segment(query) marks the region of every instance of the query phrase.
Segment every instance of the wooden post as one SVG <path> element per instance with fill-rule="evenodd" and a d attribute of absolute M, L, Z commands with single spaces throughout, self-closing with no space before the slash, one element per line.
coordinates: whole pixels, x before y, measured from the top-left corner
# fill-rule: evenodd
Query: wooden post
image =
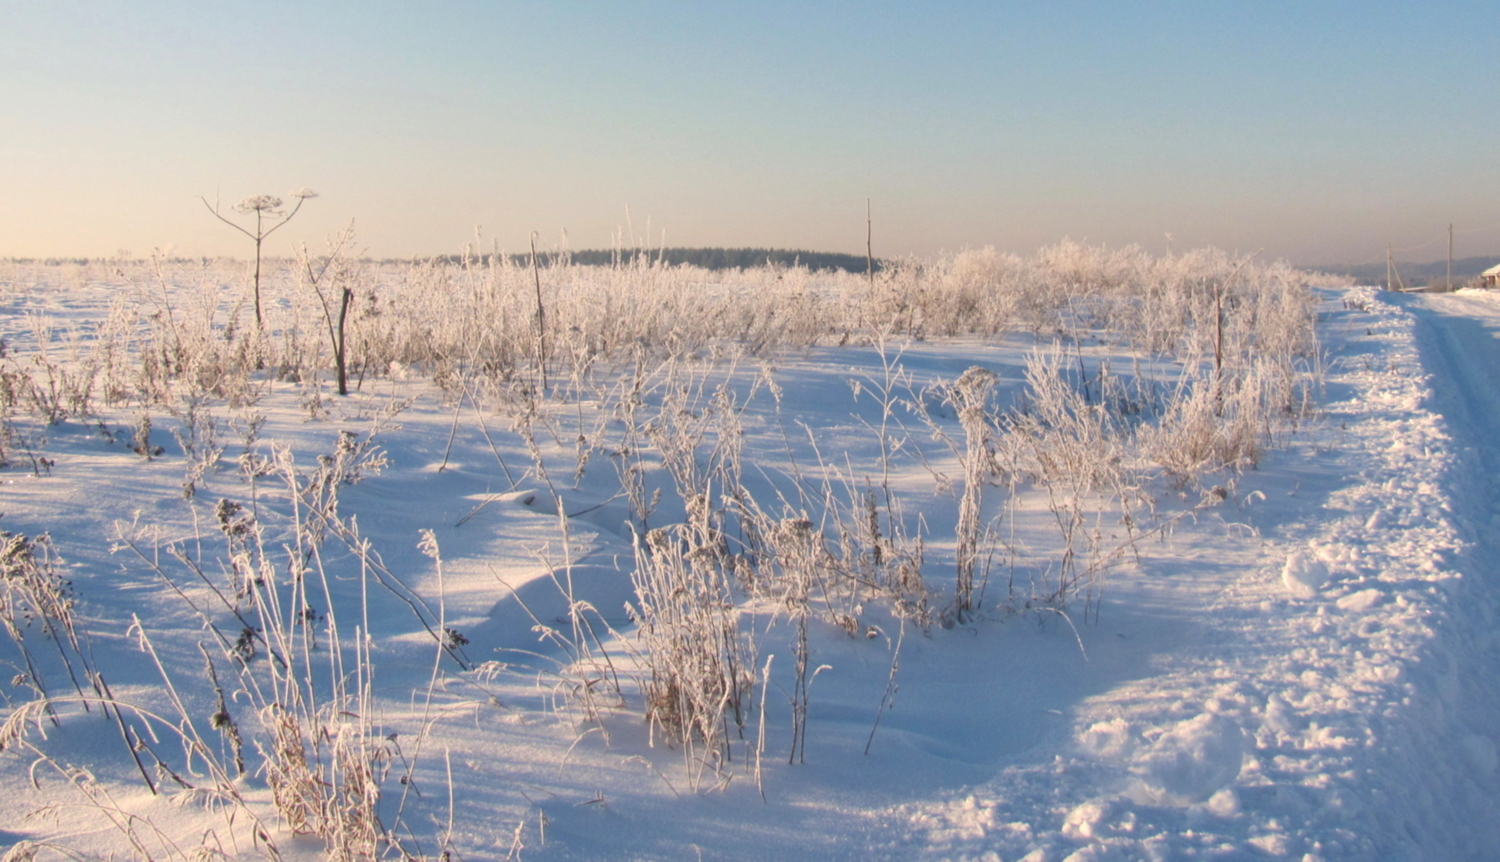
<path fill-rule="evenodd" d="M 871 287 L 873 287 L 873 267 L 872 244 L 872 228 L 871 205 L 870 198 L 867 197 L 867 278 Z"/>
<path fill-rule="evenodd" d="M 531 259 L 531 266 L 534 278 L 536 302 L 536 317 L 538 336 L 538 367 L 540 375 L 541 392 L 545 393 L 547 387 L 546 368 L 546 358 L 545 316 L 535 243 L 536 239 L 536 232 L 532 232 L 530 237 Z"/>
<path fill-rule="evenodd" d="M 1391 244 L 1387 242 L 1387 291 L 1393 290 L 1392 263 L 1392 255 Z"/>
<path fill-rule="evenodd" d="M 1447 264 L 1446 289 L 1449 293 L 1453 291 L 1453 278 L 1452 274 L 1453 254 L 1453 224 L 1449 222 L 1448 229 L 1448 253 Z"/>

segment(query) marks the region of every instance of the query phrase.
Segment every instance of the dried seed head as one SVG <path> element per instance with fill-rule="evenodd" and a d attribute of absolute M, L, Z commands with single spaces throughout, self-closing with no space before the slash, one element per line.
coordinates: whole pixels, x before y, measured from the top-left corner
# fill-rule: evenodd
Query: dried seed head
<path fill-rule="evenodd" d="M 235 205 L 235 209 L 243 213 L 250 213 L 254 212 L 274 214 L 283 202 L 281 198 L 271 195 L 262 194 L 248 197 Z"/>
<path fill-rule="evenodd" d="M 419 543 L 419 549 L 426 555 L 432 559 L 437 560 L 440 558 L 440 549 L 434 532 L 430 529 L 424 529 L 420 531 L 421 539 Z"/>
<path fill-rule="evenodd" d="M 812 533 L 813 525 L 810 520 L 803 518 L 789 518 L 781 520 L 779 527 L 782 531 L 791 535 L 808 535 Z"/>

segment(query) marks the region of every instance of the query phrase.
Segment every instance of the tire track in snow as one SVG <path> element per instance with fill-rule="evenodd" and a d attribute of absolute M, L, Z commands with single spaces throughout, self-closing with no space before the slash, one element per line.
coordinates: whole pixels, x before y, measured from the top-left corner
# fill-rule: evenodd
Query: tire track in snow
<path fill-rule="evenodd" d="M 1399 302 L 1414 311 L 1420 323 L 1419 342 L 1423 350 L 1425 364 L 1436 372 L 1435 400 L 1461 442 L 1473 447 L 1489 478 L 1500 475 L 1500 297 L 1486 298 L 1461 295 L 1428 294 L 1400 298 Z M 1498 498 L 1493 480 L 1478 489 L 1492 505 Z"/>

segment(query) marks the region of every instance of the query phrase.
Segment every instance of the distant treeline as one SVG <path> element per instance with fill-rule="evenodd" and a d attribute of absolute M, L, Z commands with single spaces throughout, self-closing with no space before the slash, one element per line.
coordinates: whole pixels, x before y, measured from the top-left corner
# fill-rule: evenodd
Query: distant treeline
<path fill-rule="evenodd" d="M 136 262 L 140 262 L 149 258 L 113 256 L 114 257 L 51 257 L 40 258 L 22 257 L 10 257 L 0 258 L 0 262 L 21 265 L 66 266 L 111 265 Z M 206 267 L 220 261 L 239 261 L 235 258 L 225 257 L 173 257 L 162 258 L 164 263 L 177 264 L 186 264 L 195 263 Z M 264 260 L 276 260 L 280 258 L 267 256 Z"/>
<path fill-rule="evenodd" d="M 1383 262 L 1340 266 L 1332 265 L 1307 267 L 1314 270 L 1353 277 L 1360 284 L 1384 285 L 1387 278 L 1387 265 Z M 1425 263 L 1416 263 L 1396 261 L 1395 265 L 1403 281 L 1409 286 L 1426 284 L 1433 279 L 1444 279 L 1447 274 L 1447 260 Z M 1452 272 L 1455 283 L 1461 284 L 1474 278 L 1484 271 L 1500 262 L 1500 256 L 1454 259 Z"/>
<path fill-rule="evenodd" d="M 710 270 L 743 269 L 772 265 L 785 267 L 800 266 L 813 270 L 839 270 L 855 273 L 865 273 L 868 263 L 864 256 L 840 253 L 762 248 L 665 248 L 661 249 L 638 249 L 559 251 L 539 251 L 537 255 L 540 266 L 550 266 L 566 261 L 576 265 L 595 266 L 628 266 L 640 261 L 673 265 L 688 264 Z M 55 257 L 45 258 L 26 258 L 8 257 L 0 261 L 16 264 L 69 265 L 109 264 L 122 262 L 120 258 Z M 465 255 L 452 254 L 414 259 L 459 264 L 465 260 Z M 221 258 L 189 258 L 171 257 L 166 262 L 179 263 L 197 262 L 205 266 Z M 530 266 L 530 253 L 509 254 L 511 264 Z M 408 263 L 413 258 L 377 259 L 378 263 Z M 880 272 L 885 264 L 878 258 L 873 260 L 873 269 Z"/>
<path fill-rule="evenodd" d="M 800 266 L 813 270 L 839 270 L 861 274 L 867 270 L 867 259 L 863 256 L 841 253 L 759 248 L 664 248 L 660 249 L 623 249 L 537 252 L 539 265 L 548 266 L 567 260 L 575 265 L 596 266 L 628 266 L 640 261 L 673 265 L 688 264 L 710 270 L 745 269 L 771 265 L 787 267 Z M 511 262 L 517 265 L 530 265 L 530 253 L 511 254 Z M 882 268 L 882 260 L 874 259 L 873 268 L 879 272 Z M 451 255 L 441 259 L 458 262 L 461 256 Z"/>
<path fill-rule="evenodd" d="M 109 258 L 63 257 L 34 258 L 16 257 L 8 257 L 1 259 L 4 263 L 31 265 L 62 266 L 69 265 L 84 266 L 93 263 L 109 263 L 117 259 Z"/>

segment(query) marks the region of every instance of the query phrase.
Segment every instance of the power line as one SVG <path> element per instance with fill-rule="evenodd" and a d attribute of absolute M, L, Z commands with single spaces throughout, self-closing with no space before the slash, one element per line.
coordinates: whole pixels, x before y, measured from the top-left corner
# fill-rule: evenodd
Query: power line
<path fill-rule="evenodd" d="M 1457 229 L 1456 228 L 1455 233 L 1471 233 L 1489 231 L 1497 229 L 1500 229 L 1500 222 L 1495 223 L 1484 227 L 1477 228 Z"/>
<path fill-rule="evenodd" d="M 1402 247 L 1391 247 L 1388 251 L 1397 252 L 1412 251 L 1427 247 L 1442 240 L 1448 235 L 1444 232 L 1427 241 L 1414 246 Z"/>
<path fill-rule="evenodd" d="M 1449 242 L 1451 256 L 1452 236 L 1459 234 L 1468 234 L 1492 231 L 1500 229 L 1500 221 L 1486 226 L 1471 228 L 1455 228 L 1451 224 L 1442 232 L 1423 242 L 1408 246 L 1399 246 L 1387 245 L 1387 253 L 1408 252 L 1420 250 L 1446 240 Z"/>

